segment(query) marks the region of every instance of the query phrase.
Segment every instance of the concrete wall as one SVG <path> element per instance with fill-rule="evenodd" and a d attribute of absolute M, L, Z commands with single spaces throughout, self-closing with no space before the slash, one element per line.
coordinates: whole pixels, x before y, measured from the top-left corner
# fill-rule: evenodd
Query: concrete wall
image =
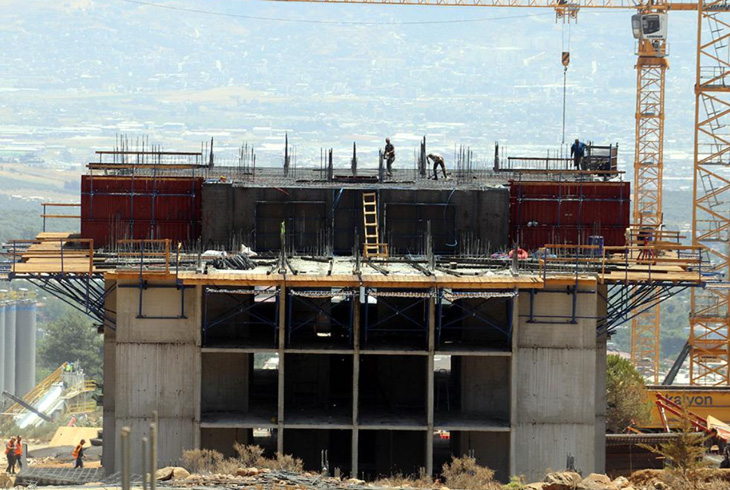
<path fill-rule="evenodd" d="M 230 184 L 211 183 L 203 185 L 203 219 L 202 242 L 206 248 L 222 247 L 231 248 L 232 244 L 242 241 L 248 245 L 263 248 L 278 248 L 279 225 L 282 220 L 291 219 L 288 231 L 292 232 L 297 228 L 289 239 L 298 247 L 311 244 L 314 237 L 331 236 L 333 229 L 335 250 L 339 253 L 350 253 L 353 247 L 355 230 L 359 230 L 359 236 L 362 241 L 362 191 L 367 189 L 345 189 L 342 193 L 336 188 L 281 188 L 235 187 Z M 411 188 L 383 188 L 379 192 L 379 199 L 382 241 L 393 239 L 395 246 L 402 249 L 423 246 L 421 237 L 425 231 L 425 220 L 431 220 L 436 253 L 456 253 L 460 251 L 462 236 L 469 235 L 483 247 L 493 250 L 506 246 L 509 226 L 509 194 L 506 188 L 442 190 Z M 393 238 L 389 232 L 398 227 L 398 235 L 415 235 L 411 238 Z M 417 203 L 424 204 L 416 207 L 403 206 Z M 444 206 L 452 210 L 445 213 Z M 416 217 L 424 222 L 415 222 Z"/>
<path fill-rule="evenodd" d="M 227 353 L 203 353 L 202 355 L 201 409 L 203 413 L 212 412 L 222 412 L 233 411 L 241 413 L 247 413 L 249 406 L 250 358 L 253 354 L 225 352 Z"/>
<path fill-rule="evenodd" d="M 500 481 L 505 482 L 509 481 L 510 436 L 509 432 L 490 432 L 468 431 L 459 431 L 451 433 L 452 443 L 452 452 L 456 455 L 468 455 L 470 450 L 473 450 L 474 456 L 478 464 L 486 466 L 495 471 L 495 478 Z"/>
<path fill-rule="evenodd" d="M 113 467 L 104 466 L 108 472 L 118 470 L 120 466 L 120 438 L 115 435 L 124 426 L 131 427 L 132 444 L 138 444 L 142 436 L 148 435 L 148 426 L 156 409 L 159 419 L 158 451 L 160 464 L 176 463 L 184 450 L 197 447 L 199 443 L 200 376 L 200 290 L 186 288 L 184 299 L 184 317 L 180 317 L 181 311 L 181 290 L 174 287 L 174 283 L 149 283 L 143 294 L 142 307 L 143 317 L 139 317 L 139 291 L 134 281 L 127 284 L 118 284 L 114 297 L 107 300 L 107 308 L 112 300 L 116 303 L 116 333 L 107 332 L 105 346 L 105 361 L 114 361 L 113 375 L 105 378 L 105 414 L 112 404 L 115 420 L 112 429 L 116 443 Z M 107 401 L 108 384 L 110 380 L 113 388 L 113 399 Z M 133 471 L 140 472 L 139 461 L 133 460 Z"/>
<path fill-rule="evenodd" d="M 529 301 L 524 294 L 519 303 L 519 320 L 515 333 L 513 386 L 514 392 L 512 422 L 512 436 L 513 450 L 512 473 L 525 475 L 529 481 L 538 481 L 543 478 L 546 469 L 565 469 L 568 455 L 575 457 L 575 466 L 586 474 L 600 469 L 597 464 L 598 439 L 596 423 L 598 415 L 606 408 L 597 407 L 596 381 L 602 375 L 596 372 L 601 353 L 597 351 L 596 332 L 596 319 L 598 298 L 594 288 L 576 296 L 576 323 L 569 323 L 573 296 L 564 292 L 538 292 L 534 301 L 534 322 L 529 321 Z"/>
<path fill-rule="evenodd" d="M 506 422 L 510 420 L 510 361 L 509 357 L 485 356 L 465 357 L 460 358 L 461 370 L 461 408 L 464 414 L 498 420 L 502 420 Z"/>

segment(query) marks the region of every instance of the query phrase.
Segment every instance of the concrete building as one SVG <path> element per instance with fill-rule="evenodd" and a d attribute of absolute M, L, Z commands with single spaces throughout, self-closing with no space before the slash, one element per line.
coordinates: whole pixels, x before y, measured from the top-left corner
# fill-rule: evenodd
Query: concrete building
<path fill-rule="evenodd" d="M 105 329 L 104 434 L 112 434 L 129 425 L 134 435 L 144 434 L 153 410 L 158 410 L 161 437 L 160 460 L 175 461 L 186 448 L 202 447 L 232 454 L 233 442 L 252 443 L 303 458 L 307 469 L 319 470 L 322 449 L 328 451 L 331 467 L 370 478 L 395 471 L 437 470 L 452 455 L 473 453 L 479 462 L 494 469 L 501 480 L 518 473 L 536 480 L 546 468 L 564 468 L 569 454 L 584 471 L 603 471 L 605 338 L 596 335 L 597 320 L 603 307 L 602 287 L 590 280 L 581 280 L 575 298 L 575 323 L 568 318 L 574 299 L 563 284 L 531 284 L 530 277 L 508 276 L 481 284 L 436 274 L 434 278 L 414 273 L 410 266 L 393 264 L 388 278 L 373 272 L 350 278 L 326 274 L 326 263 L 321 274 L 306 272 L 307 277 L 248 272 L 229 280 L 212 271 L 204 280 L 194 273 L 183 277 L 180 290 L 175 281 L 148 280 L 142 299 L 143 315 L 139 315 L 139 289 L 135 278 L 112 277 L 117 289 L 106 300 L 109 311 L 115 311 L 116 329 Z M 105 437 L 104 466 L 119 465 L 119 440 Z M 336 262 L 334 268 L 352 268 L 350 261 Z M 272 370 L 261 359 L 277 359 Z M 293 267 L 312 266 L 292 258 Z M 359 282 L 361 286 L 346 286 L 347 280 Z"/>
<path fill-rule="evenodd" d="M 81 236 L 39 236 L 44 262 L 33 262 L 33 245 L 13 272 L 17 277 L 60 270 L 59 284 L 77 273 L 91 290 L 88 306 L 104 333 L 104 468 L 116 472 L 121 458 L 119 430 L 130 426 L 133 440 L 147 434 L 154 410 L 159 418 L 159 463 L 175 463 L 186 449 L 209 448 L 231 456 L 234 442 L 262 445 L 268 453 L 283 452 L 302 458 L 307 469 L 320 470 L 322 463 L 354 476 L 372 478 L 397 472 L 435 474 L 452 455 L 471 454 L 503 480 L 516 473 L 537 481 L 547 468 L 564 469 L 571 458 L 584 473 L 604 471 L 606 337 L 638 301 L 610 302 L 613 287 L 628 294 L 666 272 L 677 286 L 698 280 L 698 273 L 678 269 L 676 259 L 666 271 L 656 261 L 648 268 L 639 264 L 622 239 L 629 220 L 628 184 L 618 181 L 598 182 L 591 175 L 560 171 L 525 174 L 477 173 L 470 165 L 458 166 L 450 181 L 428 181 L 425 171 L 397 172 L 393 179 L 354 169 L 346 176 L 314 170 L 222 168 L 200 164 L 203 155 L 173 154 L 174 163 L 165 163 L 168 153 L 155 153 L 147 162 L 143 153 L 114 152 L 114 161 L 93 163 L 82 182 Z M 544 245 L 554 239 L 552 250 L 508 251 L 517 240 Z M 389 253 L 363 254 L 363 241 L 378 235 L 378 249 Z M 365 193 L 376 196 L 372 216 L 364 211 Z M 58 264 L 47 258 L 58 242 Z M 597 219 L 597 203 L 610 213 Z M 636 296 L 651 302 L 653 295 Z"/>

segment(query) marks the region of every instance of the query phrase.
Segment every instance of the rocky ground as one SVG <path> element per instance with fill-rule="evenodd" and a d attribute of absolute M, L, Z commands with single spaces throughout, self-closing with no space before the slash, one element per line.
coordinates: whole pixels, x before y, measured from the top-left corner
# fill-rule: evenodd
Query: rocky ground
<path fill-rule="evenodd" d="M 272 490 L 384 490 L 400 489 L 455 490 L 462 487 L 449 488 L 448 482 L 426 479 L 388 479 L 370 483 L 353 478 L 335 478 L 307 472 L 300 473 L 262 468 L 239 468 L 232 474 L 193 474 L 181 467 L 168 467 L 157 470 L 156 477 L 159 487 L 168 490 L 203 490 L 223 488 L 231 489 Z M 613 479 L 601 474 L 591 474 L 585 477 L 573 472 L 554 472 L 547 474 L 543 481 L 528 483 L 515 479 L 509 484 L 503 485 L 496 482 L 480 483 L 465 488 L 472 490 L 730 490 L 730 470 L 718 469 L 702 469 L 685 479 L 676 473 L 660 470 L 644 470 L 635 472 L 627 477 L 621 476 Z M 118 473 L 105 481 L 63 486 L 46 486 L 50 489 L 110 489 L 122 487 Z M 35 482 L 24 479 L 22 474 L 17 478 L 1 473 L 0 478 L 0 488 L 25 487 L 36 487 Z M 142 487 L 140 476 L 133 476 L 132 487 L 137 490 Z"/>

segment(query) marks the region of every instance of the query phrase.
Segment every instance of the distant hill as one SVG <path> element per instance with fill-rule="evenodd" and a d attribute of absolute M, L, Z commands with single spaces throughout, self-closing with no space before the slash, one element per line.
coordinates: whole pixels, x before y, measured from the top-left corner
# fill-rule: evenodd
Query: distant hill
<path fill-rule="evenodd" d="M 289 131 L 301 164 L 318 161 L 321 147 L 334 147 L 336 163 L 345 164 L 352 141 L 358 142 L 363 164 L 375 164 L 376 151 L 385 135 L 392 136 L 405 164 L 421 135 L 428 135 L 430 146 L 449 156 L 455 145 L 470 145 L 483 160 L 491 157 L 493 141 L 499 140 L 512 153 L 544 155 L 546 147 L 557 148 L 561 138 L 563 39 L 570 39 L 571 65 L 568 71 L 567 141 L 577 137 L 602 143 L 619 142 L 624 163 L 633 161 L 635 59 L 629 12 L 581 11 L 578 24 L 563 29 L 550 10 L 300 4 L 243 0 L 154 2 L 166 8 L 125 0 L 95 1 L 1 0 L 0 55 L 0 145 L 26 145 L 48 160 L 82 163 L 96 148 L 113 146 L 115 134 L 144 135 L 169 149 L 191 149 L 215 135 L 221 155 L 233 156 L 236 146 L 246 140 L 257 148 L 261 164 L 279 165 L 284 132 Z M 672 12 L 670 23 L 671 67 L 667 84 L 667 174 L 691 175 L 685 167 L 692 150 L 695 15 Z"/>

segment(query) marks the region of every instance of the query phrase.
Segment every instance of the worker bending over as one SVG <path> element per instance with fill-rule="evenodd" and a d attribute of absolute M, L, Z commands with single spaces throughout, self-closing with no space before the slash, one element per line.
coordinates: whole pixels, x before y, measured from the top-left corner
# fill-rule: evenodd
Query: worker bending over
<path fill-rule="evenodd" d="M 437 171 L 439 165 L 441 167 L 444 179 L 447 179 L 447 174 L 445 166 L 444 158 L 440 154 L 436 153 L 431 153 L 426 156 L 433 162 L 433 179 L 438 181 L 438 176 Z"/>
<path fill-rule="evenodd" d="M 571 155 L 574 160 L 574 165 L 576 170 L 585 170 L 584 162 L 583 158 L 585 153 L 585 144 L 582 143 L 576 138 L 574 143 L 571 147 Z"/>
<path fill-rule="evenodd" d="M 384 150 L 384 157 L 386 161 L 387 165 L 387 174 L 389 177 L 392 176 L 392 165 L 395 159 L 395 151 L 394 147 L 391 143 L 389 138 L 385 139 L 386 144 Z"/>

